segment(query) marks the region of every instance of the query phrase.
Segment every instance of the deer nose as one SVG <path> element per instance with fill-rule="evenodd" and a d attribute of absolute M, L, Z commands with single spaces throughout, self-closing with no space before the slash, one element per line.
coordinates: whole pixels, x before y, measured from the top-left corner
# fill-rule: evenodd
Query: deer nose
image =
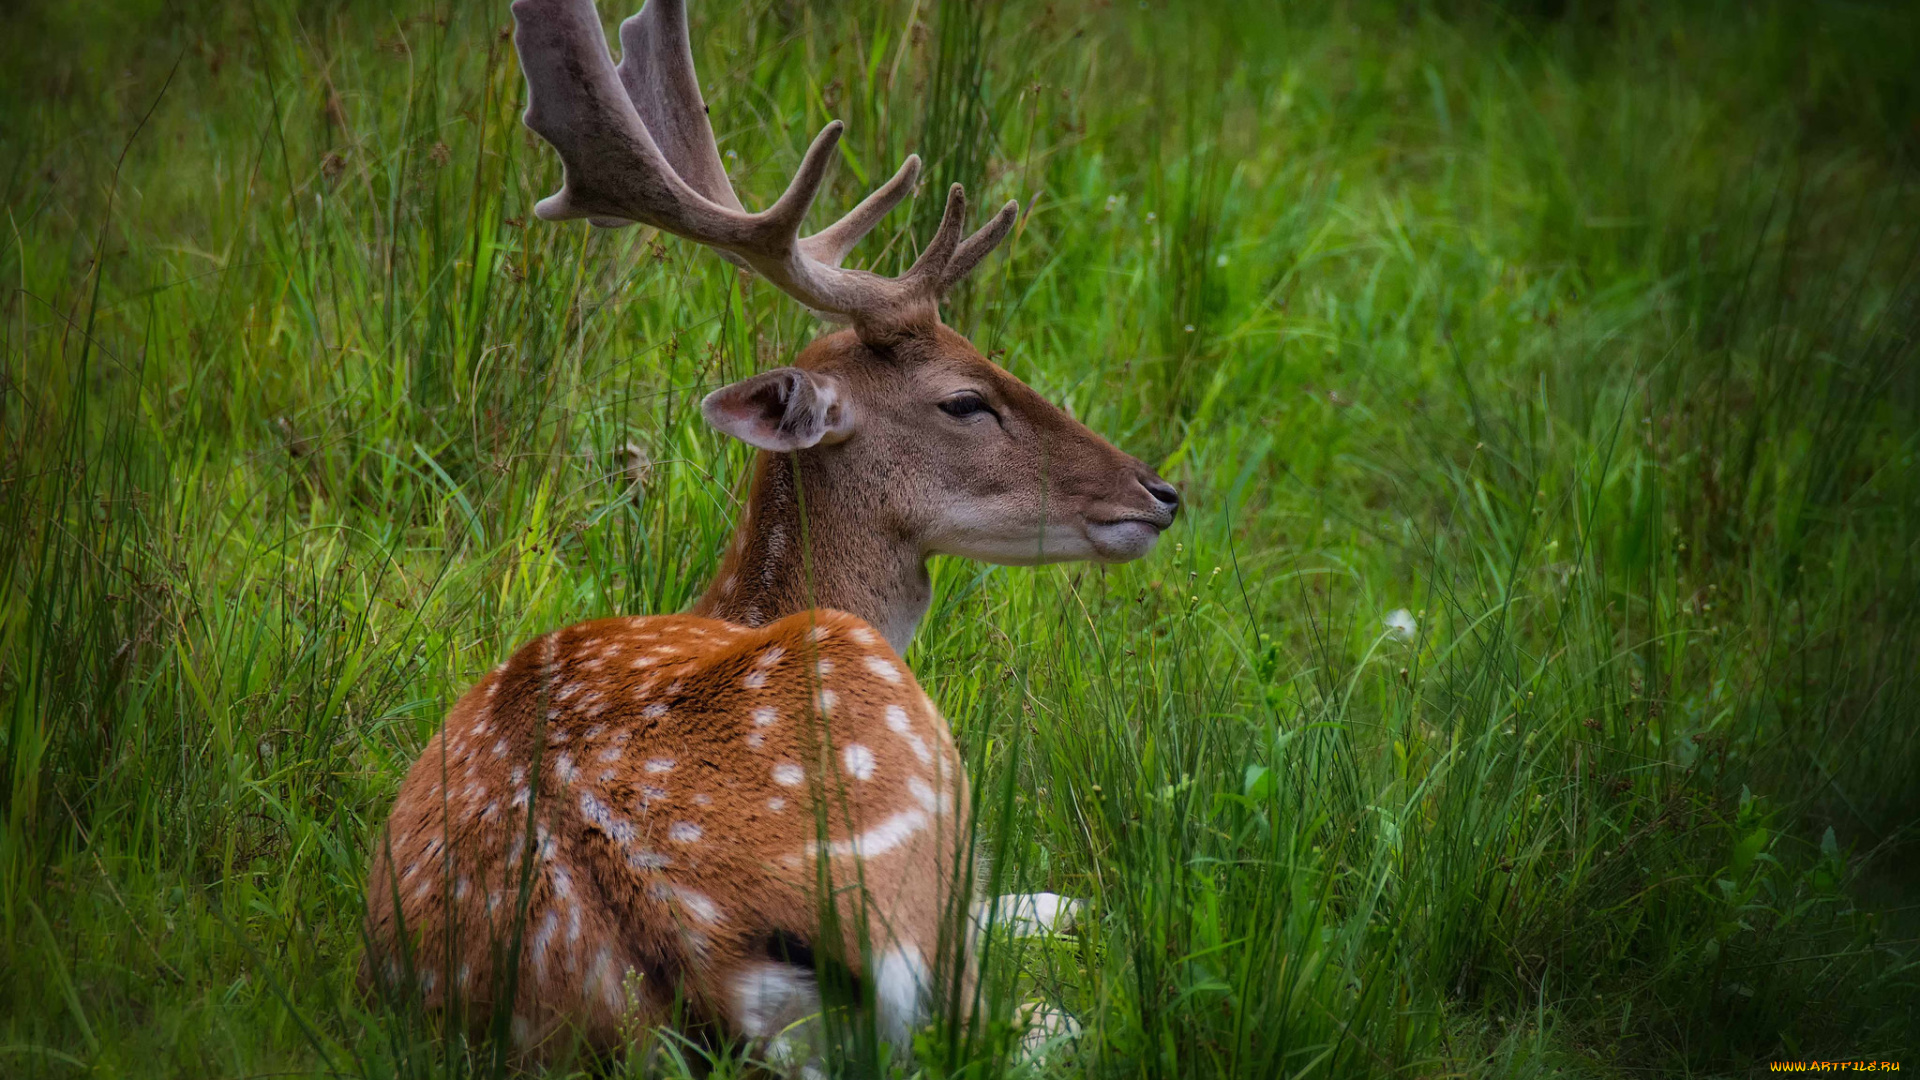
<path fill-rule="evenodd" d="M 1171 516 L 1178 513 L 1180 498 L 1178 490 L 1156 475 L 1149 473 L 1139 478 L 1139 483 L 1156 502 Z"/>

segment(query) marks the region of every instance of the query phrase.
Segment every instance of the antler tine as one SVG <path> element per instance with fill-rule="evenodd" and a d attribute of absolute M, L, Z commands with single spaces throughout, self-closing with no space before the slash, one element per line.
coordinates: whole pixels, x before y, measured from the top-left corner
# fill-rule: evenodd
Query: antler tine
<path fill-rule="evenodd" d="M 958 245 L 941 276 L 938 292 L 943 296 L 969 274 L 975 266 L 998 246 L 1011 230 L 1017 218 L 1019 207 L 1018 200 L 1009 200 L 990 220 Z"/>
<path fill-rule="evenodd" d="M 910 194 L 920 175 L 922 164 L 918 154 L 910 154 L 893 177 L 835 223 L 800 242 L 801 249 L 807 256 L 829 266 L 838 267 L 849 252 L 881 219 Z"/>
<path fill-rule="evenodd" d="M 902 276 L 902 280 L 914 282 L 927 292 L 937 293 L 937 286 L 959 243 L 965 215 L 966 201 L 963 186 L 957 182 L 950 185 L 942 219 L 934 236 L 909 270 Z"/>
<path fill-rule="evenodd" d="M 788 257 L 799 242 L 798 231 L 818 191 L 844 128 L 842 121 L 832 120 L 822 128 L 809 147 L 786 189 L 774 205 L 758 216 L 764 218 L 761 253 Z"/>
<path fill-rule="evenodd" d="M 696 77 L 683 0 L 647 0 L 641 11 L 621 24 L 622 61 L 614 67 L 592 0 L 515 0 L 516 45 L 531 95 L 524 122 L 558 150 L 566 171 L 562 189 L 535 206 L 546 221 L 585 217 L 597 225 L 614 227 L 639 221 L 714 248 L 723 256 L 751 269 L 816 312 L 861 323 L 907 324 L 936 314 L 938 299 L 1000 242 L 1010 228 L 1018 206 L 1010 203 L 983 228 L 961 241 L 966 199 L 959 185 L 951 187 L 941 226 L 911 270 L 896 279 L 839 267 L 850 249 L 910 193 L 921 172 L 920 158 L 910 155 L 894 176 L 831 226 L 803 239 L 798 231 L 821 186 L 843 130 L 840 121 L 831 121 L 818 133 L 780 199 L 760 214 L 746 212 L 726 175 Z"/>

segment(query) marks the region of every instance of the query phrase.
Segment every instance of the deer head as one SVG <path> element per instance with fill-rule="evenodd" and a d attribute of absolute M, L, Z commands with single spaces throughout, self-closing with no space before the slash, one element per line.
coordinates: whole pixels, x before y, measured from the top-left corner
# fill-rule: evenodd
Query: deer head
<path fill-rule="evenodd" d="M 959 184 L 949 188 L 942 223 L 910 270 L 891 278 L 840 265 L 853 246 L 912 191 L 921 171 L 917 155 L 844 217 L 815 235 L 798 234 L 842 132 L 835 120 L 816 137 L 783 195 L 764 212 L 747 213 L 728 182 L 696 81 L 682 0 L 653 0 L 620 27 L 622 60 L 613 65 L 591 0 L 518 0 L 516 44 L 531 93 L 525 123 L 555 147 L 565 165 L 564 187 L 535 208 L 543 220 L 586 218 L 602 228 L 643 223 L 710 247 L 828 319 L 851 325 L 810 344 L 792 364 L 713 391 L 703 407 L 714 427 L 760 449 L 748 511 L 718 577 L 693 611 L 753 626 L 817 605 L 848 610 L 875 624 L 903 652 L 929 597 L 925 561 L 938 553 L 1009 565 L 1080 559 L 1119 563 L 1145 555 L 1178 512 L 1178 492 L 1137 459 L 1124 454 L 980 353 L 939 319 L 939 301 L 1010 232 L 1018 204 L 1007 202 L 981 229 L 963 237 L 966 200 Z"/>

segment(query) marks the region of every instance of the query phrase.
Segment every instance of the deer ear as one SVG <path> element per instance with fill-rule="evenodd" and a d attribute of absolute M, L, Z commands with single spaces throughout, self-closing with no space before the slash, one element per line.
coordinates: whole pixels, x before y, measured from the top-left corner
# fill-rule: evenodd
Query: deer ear
<path fill-rule="evenodd" d="M 702 403 L 703 414 L 714 428 L 756 447 L 775 452 L 786 452 L 842 441 L 853 433 L 853 411 L 837 379 L 790 366 L 765 372 L 718 389 L 707 396 Z"/>

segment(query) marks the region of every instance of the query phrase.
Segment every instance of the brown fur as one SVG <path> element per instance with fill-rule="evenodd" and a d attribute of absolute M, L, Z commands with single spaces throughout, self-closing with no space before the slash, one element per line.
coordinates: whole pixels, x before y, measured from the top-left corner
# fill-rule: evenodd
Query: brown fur
<path fill-rule="evenodd" d="M 661 1022 L 676 990 L 686 993 L 695 1012 L 746 1035 L 770 1035 L 727 991 L 739 971 L 769 962 L 769 947 L 791 940 L 818 946 L 815 847 L 822 830 L 833 844 L 832 880 L 864 885 L 865 913 L 843 904 L 845 926 L 866 915 L 875 950 L 896 945 L 918 950 L 930 968 L 943 949 L 940 935 L 965 826 L 966 780 L 946 725 L 897 656 L 863 621 L 837 611 L 813 609 L 753 630 L 688 615 L 606 619 L 574 626 L 535 640 L 464 696 L 406 779 L 370 875 L 367 929 L 393 980 L 403 976 L 396 894 L 423 1000 L 437 1010 L 458 994 L 474 1023 L 485 1023 L 505 987 L 521 884 L 529 886 L 513 1013 L 515 1041 L 532 1048 L 570 1027 L 601 1049 L 618 1044 L 623 1024 Z M 860 973 L 860 941 L 841 942 L 849 967 Z M 532 873 L 522 873 L 532 799 Z M 540 760 L 537 792 L 526 774 Z M 849 850 L 862 837 L 860 866 Z"/>
<path fill-rule="evenodd" d="M 1152 471 L 1087 430 L 938 323 L 882 349 L 849 330 L 821 337 L 797 358 L 802 382 L 749 380 L 725 413 L 817 432 L 824 421 L 793 410 L 836 410 L 837 438 L 756 458 L 746 513 L 714 582 L 688 615 L 606 619 L 562 629 L 528 644 L 462 698 L 406 778 L 370 869 L 364 982 L 412 983 L 434 1011 L 459 1003 L 476 1026 L 507 1007 L 516 1044 L 537 1056 L 569 1030 L 602 1050 L 619 1045 L 624 1027 L 662 1023 L 678 994 L 694 1020 L 746 1037 L 771 1038 L 813 1004 L 810 964 L 790 952 L 831 948 L 856 978 L 872 977 L 900 1038 L 932 1002 L 902 1000 L 941 985 L 970 985 L 970 965 L 954 914 L 965 906 L 968 782 L 946 725 L 900 657 L 928 601 L 927 557 L 943 550 L 1007 563 L 1139 555 L 1102 549 L 1092 537 L 1105 522 L 1150 523 L 1149 539 L 1172 521 L 1177 499 Z M 821 869 L 835 889 L 840 938 L 822 941 Z M 994 413 L 955 418 L 937 408 L 956 393 L 977 394 Z M 823 869 L 815 852 L 823 836 L 831 853 Z"/>
<path fill-rule="evenodd" d="M 953 520 L 956 506 L 978 512 L 1030 536 L 991 562 L 1030 563 L 1103 556 L 1080 548 L 1043 549 L 1039 533 L 1044 525 L 1071 534 L 1089 522 L 1161 514 L 1145 484 L 1166 485 L 1141 462 L 1113 446 L 977 351 L 965 338 L 935 320 L 931 327 L 883 348 L 867 344 L 854 330 L 817 338 L 796 358 L 794 366 L 832 380 L 849 396 L 857 427 L 852 437 L 790 453 L 761 452 L 756 456 L 747 515 L 711 585 L 691 610 L 751 626 L 821 603 L 853 612 L 880 628 L 901 652 L 930 597 L 926 560 L 935 553 L 971 555 Z M 959 423 L 939 412 L 938 403 L 956 390 L 978 390 L 1001 419 Z M 800 542 L 803 531 L 812 539 L 810 567 Z"/>

